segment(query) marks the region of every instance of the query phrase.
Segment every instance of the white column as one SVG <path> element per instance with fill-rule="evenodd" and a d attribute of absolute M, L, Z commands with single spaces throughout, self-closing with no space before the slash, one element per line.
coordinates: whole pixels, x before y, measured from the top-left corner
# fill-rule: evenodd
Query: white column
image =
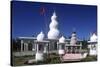
<path fill-rule="evenodd" d="M 80 44 L 80 51 L 78 52 L 81 52 L 82 46 L 81 42 Z"/>
<path fill-rule="evenodd" d="M 43 49 L 44 53 L 47 53 L 47 45 L 49 44 L 45 44 L 44 47 L 44 51 Z"/>
<path fill-rule="evenodd" d="M 32 43 L 33 47 L 32 49 L 33 50 L 33 48 L 35 49 L 35 53 L 38 50 L 36 49 L 36 43 Z M 34 46 L 35 45 L 35 46 Z M 35 47 L 35 48 L 34 47 Z"/>
<path fill-rule="evenodd" d="M 24 42 L 24 52 L 26 49 L 26 44 Z"/>
<path fill-rule="evenodd" d="M 26 44 L 26 51 L 28 51 L 28 43 L 24 43 Z"/>
<path fill-rule="evenodd" d="M 32 43 L 32 51 L 34 51 L 35 50 L 36 52 L 36 44 Z"/>
<path fill-rule="evenodd" d="M 23 50 L 23 40 L 21 40 L 21 53 Z"/>
<path fill-rule="evenodd" d="M 38 61 L 43 61 L 44 58 L 43 53 L 44 52 L 39 52 L 39 44 L 36 44 L 36 48 L 37 48 L 35 56 L 35 60 Z"/>
<path fill-rule="evenodd" d="M 40 45 L 36 44 L 36 50 L 37 48 L 36 52 L 39 52 L 39 46 Z"/>
<path fill-rule="evenodd" d="M 35 42 L 35 52 L 37 52 L 37 44 Z"/>
<path fill-rule="evenodd" d="M 24 51 L 28 51 L 28 44 L 26 43 L 24 43 Z"/>
<path fill-rule="evenodd" d="M 49 52 L 49 43 L 47 43 L 47 55 Z"/>
<path fill-rule="evenodd" d="M 65 51 L 62 47 L 63 44 L 59 44 L 59 48 L 58 53 L 61 55 L 65 53 Z"/>
<path fill-rule="evenodd" d="M 61 48 L 61 44 L 59 44 L 59 51 Z"/>

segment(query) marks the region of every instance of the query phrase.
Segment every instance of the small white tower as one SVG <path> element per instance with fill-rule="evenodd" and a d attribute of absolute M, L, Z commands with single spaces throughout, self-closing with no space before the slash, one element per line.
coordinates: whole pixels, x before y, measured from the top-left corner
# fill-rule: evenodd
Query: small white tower
<path fill-rule="evenodd" d="M 93 55 L 96 56 L 97 54 L 97 36 L 94 32 L 91 36 L 89 41 L 88 42 L 89 54 L 89 55 Z"/>
<path fill-rule="evenodd" d="M 93 34 L 90 38 L 90 41 L 93 42 L 97 42 L 97 36 L 94 32 Z"/>
<path fill-rule="evenodd" d="M 76 45 L 77 41 L 76 32 L 73 32 L 71 38 L 70 45 Z"/>
<path fill-rule="evenodd" d="M 59 43 L 65 43 L 65 39 L 63 35 L 59 40 Z"/>
<path fill-rule="evenodd" d="M 58 50 L 59 55 L 61 55 L 65 54 L 65 48 L 64 50 L 65 46 L 65 38 L 62 36 L 59 40 L 58 47 L 59 45 L 59 52 Z"/>
<path fill-rule="evenodd" d="M 57 39 L 59 35 L 58 24 L 57 20 L 56 19 L 57 17 L 55 12 L 54 12 L 52 17 L 51 15 L 51 22 L 49 26 L 50 29 L 48 33 L 48 39 Z"/>
<path fill-rule="evenodd" d="M 36 49 L 36 53 L 35 57 L 36 61 L 43 61 L 44 57 L 43 56 L 43 52 L 41 51 L 40 53 L 39 48 L 40 48 L 39 43 L 41 43 L 43 41 L 44 37 L 44 33 L 42 32 L 40 32 L 37 36 Z M 44 45 L 40 45 L 42 46 Z M 42 48 L 43 47 L 41 47 L 41 48 Z"/>

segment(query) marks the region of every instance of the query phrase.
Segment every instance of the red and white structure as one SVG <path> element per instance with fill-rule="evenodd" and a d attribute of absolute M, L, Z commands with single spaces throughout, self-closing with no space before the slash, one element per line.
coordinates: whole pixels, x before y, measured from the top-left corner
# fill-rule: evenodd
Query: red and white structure
<path fill-rule="evenodd" d="M 60 56 L 62 62 L 65 61 L 80 61 L 82 59 L 86 58 L 87 54 L 88 53 L 83 53 L 82 55 L 82 44 L 80 43 L 79 45 L 77 42 L 76 32 L 73 32 L 71 37 L 70 44 L 66 43 L 65 44 L 65 49 L 62 50 L 65 50 L 61 52 L 65 54 L 62 54 L 62 56 Z M 59 47 L 61 45 L 60 43 Z M 63 44 L 64 44 L 64 43 L 63 42 Z"/>

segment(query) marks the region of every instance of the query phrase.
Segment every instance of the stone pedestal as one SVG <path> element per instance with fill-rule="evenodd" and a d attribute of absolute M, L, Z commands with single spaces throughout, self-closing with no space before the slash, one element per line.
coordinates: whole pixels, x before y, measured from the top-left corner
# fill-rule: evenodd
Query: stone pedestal
<path fill-rule="evenodd" d="M 89 55 L 94 56 L 98 55 L 97 54 L 97 42 L 88 41 L 88 43 Z"/>
<path fill-rule="evenodd" d="M 46 48 L 48 48 L 48 44 L 46 44 L 45 46 L 44 44 L 44 49 L 43 53 L 48 53 L 48 49 Z"/>
<path fill-rule="evenodd" d="M 47 41 L 36 41 L 38 40 L 34 41 L 36 45 L 36 49 L 35 60 L 38 61 L 43 61 L 46 57 L 44 59 L 44 55 L 45 55 L 47 51 L 47 47 L 46 44 L 47 46 L 49 42 Z M 44 52 L 45 52 L 45 53 L 44 54 Z"/>
<path fill-rule="evenodd" d="M 58 54 L 61 55 L 65 54 L 65 45 L 64 47 L 65 43 L 58 43 L 59 49 L 58 50 Z"/>
<path fill-rule="evenodd" d="M 44 58 L 43 53 L 41 53 L 37 52 L 35 57 L 36 61 L 43 61 Z"/>
<path fill-rule="evenodd" d="M 65 50 L 61 49 L 58 50 L 58 51 L 60 55 L 65 54 Z"/>
<path fill-rule="evenodd" d="M 97 51 L 95 50 L 90 50 L 90 51 L 89 55 L 93 55 L 96 56 L 97 55 Z"/>
<path fill-rule="evenodd" d="M 58 47 L 59 45 L 59 50 L 58 51 L 59 55 L 61 55 L 65 54 L 65 46 L 66 42 L 65 44 L 65 39 L 63 35 L 59 40 Z"/>

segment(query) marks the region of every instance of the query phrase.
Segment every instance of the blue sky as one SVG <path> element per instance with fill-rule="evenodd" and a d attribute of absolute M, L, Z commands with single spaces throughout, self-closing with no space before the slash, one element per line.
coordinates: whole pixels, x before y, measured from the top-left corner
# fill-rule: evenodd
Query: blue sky
<path fill-rule="evenodd" d="M 54 11 L 55 9 L 57 16 L 57 20 L 59 24 L 59 27 L 60 33 L 67 37 L 69 37 L 71 34 L 73 30 L 73 28 L 74 28 L 77 34 L 77 37 L 81 39 L 85 38 L 89 38 L 90 31 L 91 32 L 97 32 L 97 8 L 96 6 L 82 5 L 65 4 L 54 4 L 54 3 L 52 4 L 48 3 L 32 2 L 12 1 L 12 6 L 11 4 L 12 12 L 12 36 L 13 38 L 21 36 L 30 36 L 34 35 L 35 36 L 41 32 L 39 31 L 43 31 L 45 33 L 49 31 L 49 23 L 51 22 L 51 18 L 52 14 Z M 41 8 L 44 8 L 45 10 L 45 18 L 44 15 L 41 15 Z M 46 26 L 47 23 L 47 28 Z"/>

